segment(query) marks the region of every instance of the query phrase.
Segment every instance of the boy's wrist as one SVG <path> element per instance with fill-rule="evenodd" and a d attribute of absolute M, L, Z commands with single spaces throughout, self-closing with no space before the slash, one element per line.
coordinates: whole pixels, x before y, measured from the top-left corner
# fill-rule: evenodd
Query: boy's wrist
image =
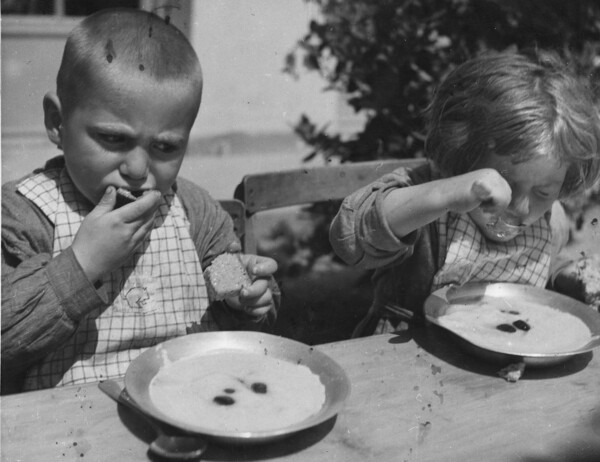
<path fill-rule="evenodd" d="M 271 311 L 272 307 L 265 313 L 258 314 L 254 314 L 254 311 L 245 309 L 242 305 L 237 306 L 233 306 L 229 303 L 228 299 L 224 299 L 223 302 L 228 311 L 238 318 L 253 322 L 259 322 L 263 321 L 268 314 L 268 311 Z"/>
<path fill-rule="evenodd" d="M 95 266 L 93 262 L 89 262 L 87 256 L 85 252 L 80 252 L 76 245 L 75 241 L 71 247 L 74 257 L 82 271 L 85 275 L 92 285 L 96 286 L 100 282 L 102 278 L 102 274 Z"/>
<path fill-rule="evenodd" d="M 108 295 L 102 287 L 96 287 L 86 276 L 71 249 L 67 249 L 54 258 L 47 268 L 49 282 L 59 300 L 60 304 L 69 318 L 76 322 L 96 307 L 105 306 L 108 302 Z M 66 272 L 70 275 L 69 279 L 65 280 L 64 275 Z M 50 265 L 58 265 L 51 270 Z"/>

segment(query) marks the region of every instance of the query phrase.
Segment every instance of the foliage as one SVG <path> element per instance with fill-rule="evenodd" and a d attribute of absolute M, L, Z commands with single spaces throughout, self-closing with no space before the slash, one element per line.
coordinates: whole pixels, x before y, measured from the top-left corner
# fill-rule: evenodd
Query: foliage
<path fill-rule="evenodd" d="M 596 88 L 596 95 L 600 97 L 600 0 L 304 0 L 318 5 L 320 18 L 311 22 L 308 31 L 287 56 L 284 71 L 298 77 L 300 68 L 320 74 L 326 83 L 324 90 L 338 92 L 365 121 L 363 129 L 353 134 L 329 133 L 327 125 L 319 127 L 303 114 L 295 127 L 296 134 L 312 148 L 305 160 L 321 156 L 327 161 L 360 161 L 391 157 L 406 158 L 423 156 L 423 112 L 440 80 L 458 64 L 486 50 L 520 49 L 533 47 L 553 49 L 563 55 L 582 76 L 589 78 Z M 327 233 L 329 223 L 339 204 L 327 203 L 314 206 L 306 210 L 314 220 L 312 232 L 299 235 L 283 225 L 275 239 L 287 249 L 289 264 L 281 263 L 282 272 L 290 274 L 307 271 L 320 256 L 329 252 Z M 591 192 L 565 204 L 576 229 L 580 227 L 586 209 L 593 203 L 600 203 L 600 185 Z"/>
<path fill-rule="evenodd" d="M 325 89 L 341 93 L 356 112 L 366 117 L 363 130 L 349 137 L 328 132 L 328 127 L 318 127 L 304 114 L 294 130 L 313 149 L 306 159 L 321 155 L 326 159 L 337 158 L 343 162 L 367 160 L 388 157 L 418 157 L 423 151 L 422 112 L 427 105 L 438 82 L 457 64 L 487 49 L 501 50 L 511 47 L 517 48 L 534 47 L 555 49 L 568 58 L 579 72 L 598 84 L 600 75 L 600 2 L 593 0 L 309 0 L 319 6 L 321 18 L 311 22 L 309 30 L 286 58 L 286 72 L 297 76 L 300 65 L 321 75 L 327 83 Z"/>

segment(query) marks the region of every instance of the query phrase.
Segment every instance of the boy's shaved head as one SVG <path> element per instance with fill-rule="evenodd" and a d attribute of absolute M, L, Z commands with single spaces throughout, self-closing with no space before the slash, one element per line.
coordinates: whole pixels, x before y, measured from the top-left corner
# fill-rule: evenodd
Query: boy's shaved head
<path fill-rule="evenodd" d="M 200 97 L 202 86 L 202 75 L 198 57 L 186 37 L 176 28 L 152 13 L 140 10 L 123 8 L 102 10 L 84 19 L 70 34 L 67 41 L 57 79 L 57 91 L 64 113 L 68 113 L 91 87 L 98 90 L 103 80 L 108 79 L 134 77 L 146 77 L 157 82 L 171 81 L 194 86 Z"/>

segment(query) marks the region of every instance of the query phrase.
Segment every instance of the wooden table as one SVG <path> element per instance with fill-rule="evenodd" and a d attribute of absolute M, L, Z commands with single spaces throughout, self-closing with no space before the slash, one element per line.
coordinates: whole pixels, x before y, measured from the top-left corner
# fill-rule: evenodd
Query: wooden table
<path fill-rule="evenodd" d="M 499 366 L 484 363 L 463 353 L 442 331 L 419 328 L 396 335 L 385 335 L 321 345 L 317 347 L 340 363 L 347 371 L 353 388 L 345 409 L 334 419 L 280 441 L 253 447 L 229 447 L 212 444 L 202 460 L 217 461 L 263 460 L 275 461 L 503 461 L 600 461 L 600 362 L 598 351 L 578 356 L 563 364 L 546 369 L 528 369 L 520 381 L 511 384 L 496 375 Z M 94 384 L 4 396 L 1 400 L 1 461 L 108 461 L 112 462 L 153 460 L 147 449 L 153 432 L 138 416 L 104 395 Z"/>

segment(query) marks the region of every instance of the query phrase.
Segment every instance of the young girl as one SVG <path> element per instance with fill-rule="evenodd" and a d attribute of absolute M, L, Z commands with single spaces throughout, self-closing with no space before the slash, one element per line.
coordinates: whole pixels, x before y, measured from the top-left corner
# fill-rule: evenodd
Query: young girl
<path fill-rule="evenodd" d="M 331 226 L 330 239 L 336 253 L 349 264 L 374 270 L 375 297 L 368 315 L 357 327 L 355 336 L 394 331 L 401 320 L 421 320 L 423 305 L 428 295 L 443 286 L 477 281 L 519 283 L 546 287 L 558 253 L 567 240 L 569 227 L 564 211 L 557 200 L 580 192 L 597 181 L 600 175 L 600 121 L 589 89 L 573 75 L 555 55 L 547 52 L 521 54 L 505 52 L 481 56 L 465 63 L 451 72 L 438 90 L 428 111 L 428 131 L 425 151 L 430 162 L 412 170 L 400 169 L 359 190 L 346 198 Z"/>

